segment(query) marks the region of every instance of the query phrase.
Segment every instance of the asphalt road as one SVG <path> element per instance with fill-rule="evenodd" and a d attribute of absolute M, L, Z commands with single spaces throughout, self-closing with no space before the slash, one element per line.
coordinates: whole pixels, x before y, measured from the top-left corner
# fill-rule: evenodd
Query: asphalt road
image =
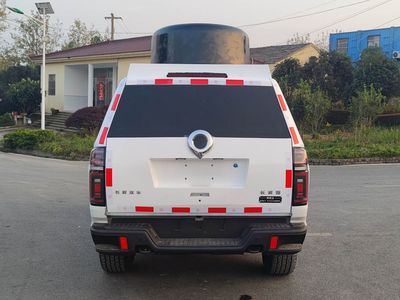
<path fill-rule="evenodd" d="M 244 294 L 256 299 L 400 299 L 400 165 L 383 165 L 332 167 L 312 167 L 312 185 L 309 215 L 309 231 L 295 271 L 291 276 L 278 278 L 266 276 L 263 272 L 260 255 L 249 254 L 236 256 L 197 255 L 137 256 L 135 269 L 128 274 L 108 275 L 101 270 L 89 233 L 89 214 L 87 189 L 86 162 L 71 162 L 0 153 L 0 299 L 240 299 Z"/>

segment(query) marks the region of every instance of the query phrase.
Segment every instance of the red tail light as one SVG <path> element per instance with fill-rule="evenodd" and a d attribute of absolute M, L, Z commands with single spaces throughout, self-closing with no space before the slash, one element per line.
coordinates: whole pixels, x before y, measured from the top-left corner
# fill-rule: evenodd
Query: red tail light
<path fill-rule="evenodd" d="M 294 148 L 294 171 L 293 186 L 293 190 L 292 205 L 295 206 L 306 205 L 308 202 L 308 179 L 309 175 L 307 154 L 304 148 Z"/>
<path fill-rule="evenodd" d="M 97 206 L 105 206 L 105 176 L 104 172 L 105 162 L 105 147 L 99 148 L 94 148 L 91 153 L 90 158 L 89 181 L 90 197 L 90 204 Z"/>

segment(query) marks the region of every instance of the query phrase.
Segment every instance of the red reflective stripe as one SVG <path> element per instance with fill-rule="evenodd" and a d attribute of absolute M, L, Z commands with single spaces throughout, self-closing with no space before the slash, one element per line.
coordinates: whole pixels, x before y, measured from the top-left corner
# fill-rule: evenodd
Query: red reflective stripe
<path fill-rule="evenodd" d="M 108 130 L 109 128 L 108 127 L 104 127 L 101 134 L 99 141 L 99 144 L 104 144 L 105 140 L 107 136 Z"/>
<path fill-rule="evenodd" d="M 208 209 L 208 213 L 226 213 L 226 210 L 228 209 L 221 207 L 211 207 L 209 208 Z"/>
<path fill-rule="evenodd" d="M 121 95 L 122 94 L 116 94 L 111 108 L 111 111 L 115 111 L 118 105 Z"/>
<path fill-rule="evenodd" d="M 295 129 L 293 128 L 295 127 L 290 127 L 289 129 L 293 140 L 293 142 L 295 145 L 300 143 L 299 142 Z"/>
<path fill-rule="evenodd" d="M 136 206 L 135 208 L 136 212 L 154 212 L 154 207 L 146 206 Z"/>
<path fill-rule="evenodd" d="M 285 188 L 292 188 L 292 182 L 293 178 L 292 174 L 292 170 L 286 170 L 285 183 Z"/>
<path fill-rule="evenodd" d="M 123 250 L 128 250 L 128 241 L 126 237 L 122 236 L 119 239 L 120 245 L 120 249 Z"/>
<path fill-rule="evenodd" d="M 208 79 L 191 79 L 191 81 L 190 81 L 192 85 L 208 85 L 208 81 L 209 83 Z"/>
<path fill-rule="evenodd" d="M 165 79 L 155 79 L 155 84 L 158 85 L 168 85 L 173 84 L 173 79 L 167 78 Z"/>
<path fill-rule="evenodd" d="M 244 80 L 243 80 L 227 79 L 226 81 L 226 85 L 244 85 Z"/>
<path fill-rule="evenodd" d="M 270 241 L 270 247 L 268 248 L 272 249 L 276 249 L 278 248 L 278 244 L 279 238 L 278 236 L 271 236 Z"/>
<path fill-rule="evenodd" d="M 287 109 L 283 96 L 284 95 L 280 95 L 279 93 L 278 98 L 282 111 L 286 111 Z"/>
<path fill-rule="evenodd" d="M 175 213 L 190 213 L 190 207 L 172 207 L 172 212 Z"/>
<path fill-rule="evenodd" d="M 108 187 L 112 187 L 112 168 L 106 168 L 105 170 L 106 186 Z"/>
<path fill-rule="evenodd" d="M 244 213 L 262 213 L 262 207 L 245 207 L 244 209 Z"/>

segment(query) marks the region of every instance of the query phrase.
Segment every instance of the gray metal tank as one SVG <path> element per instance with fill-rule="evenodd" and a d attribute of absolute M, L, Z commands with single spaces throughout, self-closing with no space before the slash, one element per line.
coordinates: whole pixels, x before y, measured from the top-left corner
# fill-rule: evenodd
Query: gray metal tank
<path fill-rule="evenodd" d="M 237 28 L 229 26 L 213 24 L 183 24 L 165 27 L 160 29 L 153 34 L 151 50 L 151 63 L 186 64 L 250 64 L 249 38 L 245 32 Z"/>

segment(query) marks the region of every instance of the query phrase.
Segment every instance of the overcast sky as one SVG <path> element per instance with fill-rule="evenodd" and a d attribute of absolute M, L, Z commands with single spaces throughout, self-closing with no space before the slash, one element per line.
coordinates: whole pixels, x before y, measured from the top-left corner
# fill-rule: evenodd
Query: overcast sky
<path fill-rule="evenodd" d="M 286 44 L 287 40 L 297 33 L 301 35 L 312 32 L 314 38 L 321 32 L 336 30 L 349 31 L 374 28 L 387 22 L 384 27 L 396 26 L 400 24 L 400 0 L 307 0 L 297 1 L 281 0 L 277 1 L 261 0 L 203 0 L 199 1 L 187 0 L 136 0 L 132 1 L 114 0 L 50 0 L 56 14 L 51 16 L 52 20 L 59 19 L 66 31 L 76 17 L 89 25 L 93 24 L 99 31 L 105 31 L 111 24 L 103 18 L 112 12 L 117 16 L 122 16 L 123 22 L 116 20 L 116 38 L 139 36 L 131 33 L 150 33 L 161 27 L 173 24 L 195 22 L 217 23 L 237 26 L 288 17 L 295 15 L 303 15 L 360 2 L 360 4 L 302 18 L 242 28 L 249 34 L 252 47 L 270 45 Z M 19 8 L 26 13 L 36 9 L 33 1 L 25 0 L 7 0 L 7 5 Z M 24 17 L 11 13 L 8 18 L 13 20 Z M 358 16 L 354 15 L 368 9 L 372 9 Z M 384 4 L 373 9 L 371 8 L 384 2 Z M 347 18 L 351 19 L 340 22 L 338 22 Z M 398 18 L 392 22 L 388 21 Z M 323 26 L 328 28 L 322 30 Z"/>

